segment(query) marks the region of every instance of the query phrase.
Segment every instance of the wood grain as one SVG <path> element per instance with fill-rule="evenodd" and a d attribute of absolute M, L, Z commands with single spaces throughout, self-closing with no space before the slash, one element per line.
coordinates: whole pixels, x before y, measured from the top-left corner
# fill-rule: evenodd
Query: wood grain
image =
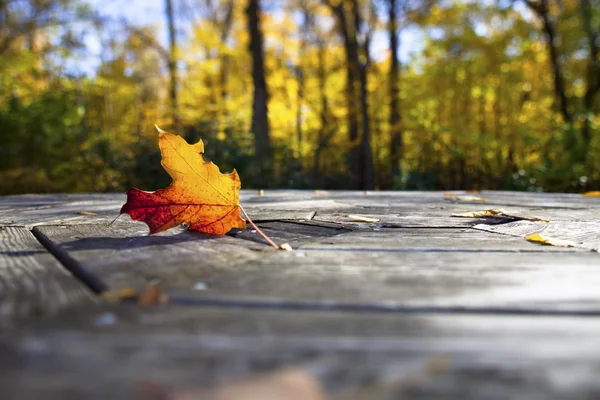
<path fill-rule="evenodd" d="M 8 318 L 47 314 L 52 314 L 58 311 L 77 304 L 92 304 L 89 290 L 72 276 L 36 239 L 27 229 L 14 227 L 0 228 L 0 323 Z"/>
<path fill-rule="evenodd" d="M 597 333 L 600 328 L 600 320 L 568 317 L 551 317 L 403 315 L 370 313 L 306 312 L 291 313 L 287 310 L 258 310 L 211 308 L 183 308 L 131 309 L 121 307 L 105 310 L 83 310 L 77 315 L 68 314 L 40 328 L 32 327 L 23 328 L 9 337 L 0 337 L 0 383 L 4 395 L 11 399 L 143 399 L 139 383 L 150 382 L 179 390 L 224 385 L 249 375 L 290 366 L 300 368 L 317 377 L 325 389 L 340 400 L 360 398 L 376 399 L 471 399 L 490 398 L 591 399 L 600 394 L 600 353 L 592 350 L 600 345 Z M 426 369 L 433 359 L 438 361 L 437 372 Z"/>
<path fill-rule="evenodd" d="M 215 269 L 204 275 L 202 280 L 208 289 L 200 292 L 184 292 L 179 294 L 208 300 L 213 299 L 237 304 L 248 303 L 272 307 L 284 304 L 291 309 L 295 305 L 314 308 L 327 307 L 395 309 L 402 310 L 407 306 L 423 307 L 485 309 L 500 308 L 550 310 L 570 309 L 581 310 L 600 310 L 600 275 L 598 254 L 585 252 L 527 253 L 496 251 L 483 252 L 463 251 L 413 251 L 360 248 L 345 249 L 332 245 L 327 249 L 313 250 L 301 248 L 293 252 L 280 252 L 261 259 L 248 262 L 240 267 Z"/>
<path fill-rule="evenodd" d="M 218 237 L 203 235 L 180 228 L 147 237 L 147 227 L 124 216 L 109 227 L 125 200 L 122 194 L 30 195 L 0 197 L 0 226 L 13 225 L 0 231 L 0 315 L 26 315 L 0 332 L 0 397 L 12 399 L 143 399 L 139 383 L 147 381 L 175 389 L 176 393 L 227 384 L 257 373 L 293 366 L 317 378 L 335 400 L 372 399 L 430 399 L 529 398 L 533 399 L 600 398 L 600 339 L 600 254 L 580 248 L 558 248 L 529 243 L 520 236 L 531 232 L 529 223 L 451 217 L 452 213 L 501 208 L 510 214 L 549 219 L 544 232 L 571 236 L 589 248 L 597 246 L 600 199 L 571 194 L 526 193 L 482 191 L 483 203 L 448 200 L 442 192 L 368 192 L 281 190 L 241 191 L 241 201 L 250 216 L 278 242 L 290 242 L 296 250 L 289 252 L 269 248 L 252 230 L 231 232 L 229 236 Z M 124 288 L 142 290 L 152 281 L 168 294 L 170 303 L 146 307 L 129 304 L 94 304 L 85 288 L 67 272 L 67 268 L 95 291 Z M 53 314 L 50 318 L 37 318 L 39 312 Z M 436 372 L 428 367 L 438 360 Z"/>
<path fill-rule="evenodd" d="M 88 283 L 99 291 L 107 289 L 132 288 L 136 290 L 142 290 L 151 282 L 157 281 L 165 287 L 178 287 L 193 288 L 195 284 L 213 271 L 224 268 L 242 268 L 245 263 L 263 257 L 263 253 L 278 252 L 266 245 L 227 236 L 214 236 L 177 228 L 148 237 L 148 228 L 142 223 L 116 223 L 110 226 L 90 224 L 57 226 L 38 226 L 34 231 L 59 260 L 73 269 L 78 269 L 88 276 Z"/>
<path fill-rule="evenodd" d="M 600 221 L 552 221 L 549 223 L 541 223 L 525 221 L 518 221 L 497 226 L 481 225 L 477 225 L 473 228 L 491 232 L 514 236 L 523 237 L 537 233 L 550 240 L 554 239 L 571 242 L 575 246 L 579 248 L 600 252 Z"/>

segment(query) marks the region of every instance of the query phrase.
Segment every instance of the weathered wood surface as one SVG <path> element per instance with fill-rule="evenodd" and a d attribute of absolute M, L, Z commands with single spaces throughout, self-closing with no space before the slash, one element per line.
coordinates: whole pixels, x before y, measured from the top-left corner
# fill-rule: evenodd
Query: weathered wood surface
<path fill-rule="evenodd" d="M 160 308 L 152 310 L 120 308 L 103 310 L 84 310 L 77 315 L 68 315 L 68 325 L 62 320 L 46 323 L 43 328 L 22 330 L 0 346 L 0 386 L 15 399 L 104 399 L 143 399 L 139 387 L 141 382 L 150 381 L 181 389 L 222 384 L 245 375 L 292 365 L 303 368 L 320 379 L 327 390 L 344 400 L 360 389 L 370 389 L 368 400 L 405 398 L 416 399 L 447 398 L 458 399 L 509 398 L 561 399 L 566 398 L 593 399 L 600 395 L 600 358 L 599 319 L 567 317 L 537 317 L 449 315 L 418 315 L 322 312 L 290 312 L 286 310 L 253 310 L 233 308 Z M 433 358 L 445 360 L 440 371 L 428 374 L 424 368 Z"/>
<path fill-rule="evenodd" d="M 361 192 L 334 191 L 330 192 L 295 191 L 291 190 L 280 191 L 272 190 L 259 197 L 256 191 L 241 191 L 241 201 L 251 217 L 256 221 L 299 220 L 314 219 L 325 222 L 330 221 L 343 223 L 351 226 L 355 223 L 345 217 L 349 214 L 368 214 L 382 219 L 382 223 L 394 224 L 400 227 L 470 227 L 479 221 L 450 217 L 452 212 L 463 212 L 500 207 L 513 214 L 520 214 L 555 220 L 578 220 L 597 219 L 600 212 L 600 201 L 596 198 L 570 194 L 555 194 L 488 192 L 480 193 L 487 201 L 483 203 L 450 201 L 440 192 Z M 71 224 L 108 223 L 117 217 L 126 197 L 122 194 L 62 194 L 58 195 L 20 195 L 3 197 L 0 207 L 0 226 L 28 226 Z M 93 213 L 98 215 L 81 215 L 82 212 Z M 119 220 L 127 220 L 125 216 Z"/>
<path fill-rule="evenodd" d="M 188 231 L 174 230 L 149 237 L 143 235 L 146 228 L 137 224 L 116 224 L 108 228 L 96 225 L 40 226 L 33 230 L 60 259 L 75 264 L 113 290 L 132 287 L 139 290 L 151 281 L 158 280 L 166 291 L 187 298 L 213 299 L 270 304 L 285 303 L 341 305 L 353 304 L 395 308 L 406 306 L 479 308 L 490 307 L 537 308 L 547 310 L 577 307 L 600 310 L 600 272 L 598 255 L 574 249 L 537 245 L 518 238 L 471 230 L 391 229 L 348 231 L 316 227 L 314 237 L 308 236 L 310 226 L 294 223 L 265 224 L 279 229 L 265 229 L 275 240 L 292 242 L 297 251 L 284 252 L 237 237 L 211 237 Z M 250 236 L 259 240 L 258 233 L 245 232 L 239 237 Z M 204 290 L 192 290 L 200 281 Z"/>
<path fill-rule="evenodd" d="M 481 224 L 474 227 L 475 229 L 479 229 L 491 232 L 521 237 L 525 237 L 532 234 L 539 234 L 548 240 L 554 239 L 569 242 L 570 247 L 571 246 L 600 252 L 600 220 L 598 221 L 552 221 L 548 223 L 544 223 L 524 221 L 513 222 L 496 226 L 492 226 Z"/>
<path fill-rule="evenodd" d="M 29 230 L 16 227 L 0 227 L 0 325 L 9 317 L 21 317 L 31 315 L 51 314 L 69 306 L 92 302 L 89 289 L 73 276 L 40 244 Z"/>
<path fill-rule="evenodd" d="M 148 227 L 123 216 L 111 225 L 126 197 L 119 194 L 9 196 L 0 198 L 0 232 L 12 232 L 0 242 L 0 311 L 0 324 L 17 314 L 31 317 L 10 324 L 0 336 L 0 398 L 18 399 L 144 398 L 137 385 L 146 380 L 185 389 L 225 383 L 252 373 L 296 364 L 316 376 L 337 399 L 524 398 L 600 398 L 600 338 L 600 255 L 585 248 L 562 248 L 529 243 L 522 236 L 528 223 L 497 219 L 451 217 L 452 213 L 501 208 L 509 214 L 552 220 L 546 227 L 558 235 L 577 234 L 580 242 L 595 244 L 600 216 L 600 199 L 571 194 L 481 192 L 485 202 L 462 201 L 440 192 L 369 192 L 265 191 L 263 196 L 256 191 L 241 191 L 241 201 L 250 216 L 278 243 L 289 242 L 294 252 L 274 250 L 251 228 L 215 238 L 179 228 L 147 237 Z M 145 309 L 131 304 L 93 304 L 88 293 L 131 288 L 140 291 L 154 281 L 170 296 L 170 303 Z M 424 366 L 435 357 L 445 358 L 447 365 L 439 374 L 424 373 Z M 61 314 L 44 318 L 32 317 L 39 310 L 51 312 L 61 309 Z"/>

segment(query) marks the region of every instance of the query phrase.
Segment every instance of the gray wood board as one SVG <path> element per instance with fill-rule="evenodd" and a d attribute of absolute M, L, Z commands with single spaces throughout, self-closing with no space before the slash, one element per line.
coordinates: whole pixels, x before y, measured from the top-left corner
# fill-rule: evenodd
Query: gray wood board
<path fill-rule="evenodd" d="M 486 196 L 493 200 L 485 203 L 471 202 L 450 202 L 445 200 L 443 192 L 370 192 L 366 195 L 362 192 L 335 191 L 325 192 L 287 190 L 266 190 L 262 196 L 251 190 L 242 190 L 241 201 L 251 218 L 256 221 L 296 220 L 309 219 L 317 212 L 316 221 L 354 224 L 345 217 L 349 214 L 363 214 L 381 218 L 383 222 L 402 227 L 422 226 L 453 227 L 471 226 L 482 221 L 475 219 L 459 219 L 449 217 L 454 212 L 463 212 L 494 208 L 504 208 L 508 213 L 558 220 L 586 220 L 600 217 L 600 200 L 577 195 L 487 192 Z M 126 199 L 124 194 L 53 194 L 49 195 L 29 195 L 5 196 L 0 198 L 0 226 L 27 226 L 69 224 L 107 223 L 115 218 Z M 98 214 L 82 216 L 81 212 Z M 120 221 L 131 221 L 126 215 Z"/>
<path fill-rule="evenodd" d="M 340 195 L 345 197 L 344 202 L 354 205 L 387 207 L 403 201 L 410 202 L 416 202 L 424 204 L 442 202 L 450 204 L 470 204 L 488 206 L 518 206 L 563 209 L 580 209 L 593 207 L 600 208 L 600 198 L 587 197 L 577 194 L 551 193 L 508 192 L 494 191 L 482 191 L 481 193 L 471 194 L 459 191 L 443 192 L 438 191 L 422 192 L 410 191 L 384 192 L 367 192 L 370 194 L 361 196 L 359 192 L 347 192 Z M 484 198 L 484 202 L 454 200 L 450 197 L 444 195 L 450 193 L 460 196 L 472 196 Z M 327 195 L 330 199 L 337 199 L 336 194 L 332 193 Z"/>
<path fill-rule="evenodd" d="M 66 225 L 95 223 L 100 224 L 108 224 L 118 216 L 121 208 L 127 199 L 121 194 L 108 194 L 106 195 L 29 195 L 0 197 L 0 226 L 19 226 L 30 227 L 42 225 Z M 319 199 L 308 201 L 295 201 L 275 202 L 271 200 L 266 202 L 251 202 L 247 205 L 246 210 L 250 217 L 255 221 L 310 219 L 314 213 L 319 210 L 335 208 L 345 208 L 343 204 L 328 200 Z M 127 215 L 119 216 L 119 222 L 133 222 Z"/>
<path fill-rule="evenodd" d="M 442 398 L 446 399 L 521 398 L 546 400 L 567 398 L 592 399 L 600 397 L 600 359 L 599 318 L 444 315 L 408 315 L 369 313 L 301 312 L 291 313 L 287 310 L 251 310 L 245 309 L 160 307 L 152 309 L 133 309 L 123 308 L 84 310 L 77 316 L 65 315 L 60 319 L 22 328 L 0 338 L 0 384 L 5 399 L 142 399 L 139 382 L 149 381 L 181 389 L 224 384 L 252 373 L 274 370 L 283 366 L 299 366 L 318 378 L 329 392 L 339 395 L 338 399 L 361 398 L 388 400 L 400 398 L 421 399 Z M 432 359 L 445 360 L 445 367 L 436 374 L 423 372 Z M 367 397 L 355 396 L 362 389 L 369 388 Z"/>
<path fill-rule="evenodd" d="M 470 229 L 434 229 L 426 228 L 392 229 L 380 228 L 375 225 L 361 230 L 350 232 L 334 236 L 298 246 L 302 250 L 331 250 L 339 249 L 343 251 L 359 250 L 364 251 L 410 251 L 414 252 L 439 251 L 505 252 L 570 252 L 585 251 L 581 249 L 544 246 L 528 242 L 522 237 L 509 236 L 486 232 L 485 229 L 494 232 L 494 228 L 504 226 L 504 225 L 483 225 L 487 228 L 480 230 Z"/>
<path fill-rule="evenodd" d="M 315 237 L 293 252 L 279 251 L 265 245 L 230 237 L 212 237 L 181 230 L 173 230 L 149 237 L 145 236 L 146 228 L 142 225 L 122 224 L 108 228 L 89 225 L 62 227 L 47 226 L 35 228 L 62 260 L 69 260 L 94 275 L 114 289 L 128 287 L 141 289 L 151 280 L 159 279 L 165 289 L 192 298 L 225 300 L 236 302 L 261 302 L 266 306 L 283 302 L 316 305 L 368 304 L 385 307 L 422 306 L 449 307 L 536 307 L 549 310 L 578 307 L 585 309 L 600 309 L 600 271 L 598 254 L 567 249 L 552 249 L 498 235 L 497 239 L 484 232 L 460 232 L 444 229 L 422 229 L 419 234 L 402 229 L 345 233 L 332 237 Z M 389 248 L 378 245 L 378 238 L 387 243 Z"/>
<path fill-rule="evenodd" d="M 258 224 L 259 228 L 272 240 L 279 245 L 285 243 L 291 244 L 292 248 L 296 248 L 307 242 L 311 242 L 319 238 L 330 237 L 348 232 L 348 230 L 341 228 L 324 227 L 322 226 L 296 222 L 284 221 L 276 221 L 274 222 L 264 222 Z M 266 240 L 259 235 L 250 225 L 248 229 L 232 231 L 230 235 L 237 238 L 249 240 L 267 244 Z"/>
<path fill-rule="evenodd" d="M 524 221 L 519 221 L 496 226 L 484 225 L 477 225 L 473 228 L 486 231 L 508 235 L 523 237 L 536 233 L 542 235 L 544 239 L 566 241 L 571 243 L 576 247 L 600 252 L 600 220 L 596 221 L 567 221 L 544 223 Z"/>
<path fill-rule="evenodd" d="M 267 253 L 280 251 L 265 245 L 228 236 L 213 236 L 178 228 L 148 236 L 148 229 L 144 223 L 116 223 L 109 227 L 102 225 L 39 226 L 33 229 L 58 259 L 72 268 L 84 271 L 92 280 L 89 284 L 102 290 L 103 285 L 113 288 L 130 288 L 141 290 L 147 286 L 149 282 L 156 281 L 169 285 L 192 288 L 194 284 L 215 269 L 232 268 L 263 256 Z"/>
<path fill-rule="evenodd" d="M 369 307 L 401 310 L 412 307 L 457 308 L 473 309 L 498 308 L 549 310 L 600 310 L 600 258 L 597 253 L 582 252 L 574 253 L 541 253 L 449 251 L 420 251 L 361 249 L 342 249 L 333 245 L 329 250 L 299 250 L 292 252 L 281 252 L 231 268 L 214 269 L 202 278 L 207 290 L 178 293 L 185 298 L 195 297 L 204 301 L 217 300 L 235 304 L 248 303 L 276 306 L 332 307 L 359 308 Z"/>
<path fill-rule="evenodd" d="M 9 318 L 45 314 L 51 314 L 76 304 L 92 304 L 89 290 L 63 267 L 38 241 L 28 229 L 15 227 L 0 228 L 0 325 Z"/>

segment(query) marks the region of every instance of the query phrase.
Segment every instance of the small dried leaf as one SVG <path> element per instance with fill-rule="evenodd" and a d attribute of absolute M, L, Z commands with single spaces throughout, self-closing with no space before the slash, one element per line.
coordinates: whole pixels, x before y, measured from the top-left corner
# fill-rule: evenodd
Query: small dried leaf
<path fill-rule="evenodd" d="M 279 246 L 280 249 L 288 251 L 292 251 L 293 250 L 290 244 L 288 243 L 284 243 Z"/>
<path fill-rule="evenodd" d="M 458 195 L 450 194 L 452 195 L 445 194 L 445 200 L 461 202 L 487 202 L 487 199 L 481 197 L 468 195 Z"/>
<path fill-rule="evenodd" d="M 531 242 L 559 247 L 574 247 L 577 245 L 571 241 L 549 238 L 544 238 L 541 234 L 536 233 L 526 236 L 525 235 L 525 239 Z"/>
<path fill-rule="evenodd" d="M 80 215 L 93 216 L 97 216 L 97 213 L 84 211 L 80 211 L 76 213 Z"/>
<path fill-rule="evenodd" d="M 168 302 L 168 295 L 163 292 L 157 282 L 154 282 L 149 284 L 147 288 L 139 295 L 138 300 L 138 304 L 142 306 L 146 306 L 158 304 L 162 304 Z"/>
<path fill-rule="evenodd" d="M 600 191 L 591 191 L 584 193 L 583 196 L 588 197 L 600 197 Z"/>
<path fill-rule="evenodd" d="M 115 303 L 120 302 L 124 300 L 128 300 L 133 299 L 137 296 L 137 292 L 131 288 L 125 288 L 121 289 L 103 292 L 100 296 L 103 301 L 109 303 Z"/>
<path fill-rule="evenodd" d="M 451 216 L 456 217 L 474 218 L 491 217 L 495 216 L 504 212 L 503 210 L 499 209 L 491 209 L 489 210 L 484 210 L 468 212 L 460 213 L 452 213 Z"/>
<path fill-rule="evenodd" d="M 483 210 L 470 212 L 460 213 L 454 213 L 450 215 L 454 217 L 479 218 L 497 218 L 504 219 L 521 220 L 525 220 L 535 222 L 551 222 L 546 219 L 542 219 L 535 217 L 529 217 L 510 214 L 505 211 L 501 209 L 491 209 L 489 210 Z"/>
<path fill-rule="evenodd" d="M 365 217 L 367 216 L 355 215 L 351 214 L 347 216 L 352 222 L 362 222 L 373 223 L 378 222 L 381 220 L 377 218 Z"/>

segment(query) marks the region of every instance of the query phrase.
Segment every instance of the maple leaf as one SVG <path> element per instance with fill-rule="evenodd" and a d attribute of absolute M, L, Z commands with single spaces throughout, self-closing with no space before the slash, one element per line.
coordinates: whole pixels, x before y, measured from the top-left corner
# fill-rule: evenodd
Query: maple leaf
<path fill-rule="evenodd" d="M 169 187 L 151 193 L 134 188 L 127 191 L 127 201 L 121 209 L 121 213 L 128 213 L 132 219 L 145 222 L 150 228 L 150 235 L 186 223 L 190 229 L 211 234 L 223 235 L 233 228 L 246 228 L 246 223 L 239 215 L 239 193 L 241 182 L 235 170 L 229 174 L 222 174 L 216 164 L 203 160 L 204 145 L 201 140 L 193 145 L 188 144 L 182 137 L 165 132 L 157 127 L 159 134 L 159 146 L 162 157 L 161 165 L 173 179 Z"/>

